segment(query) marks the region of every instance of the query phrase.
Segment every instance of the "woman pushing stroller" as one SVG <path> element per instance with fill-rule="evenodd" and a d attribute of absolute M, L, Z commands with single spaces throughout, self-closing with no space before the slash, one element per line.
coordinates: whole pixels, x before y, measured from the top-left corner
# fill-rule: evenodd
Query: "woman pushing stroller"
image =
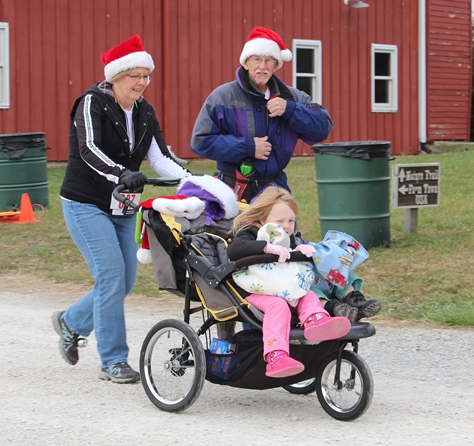
<path fill-rule="evenodd" d="M 347 317 L 331 317 L 321 304 L 317 295 L 308 286 L 301 297 L 291 298 L 286 294 L 274 295 L 279 293 L 265 294 L 265 290 L 254 286 L 246 300 L 264 313 L 263 324 L 264 359 L 267 363 L 266 376 L 280 378 L 300 374 L 304 369 L 304 365 L 289 356 L 289 343 L 290 325 L 292 312 L 296 312 L 307 340 L 317 342 L 339 338 L 347 334 L 352 324 Z M 290 250 L 285 246 L 271 242 L 273 236 L 261 238 L 267 228 L 281 227 L 283 235 L 289 238 L 289 248 L 299 251 L 307 257 L 311 258 L 315 252 L 315 248 L 308 244 L 297 245 L 294 234 L 298 205 L 293 196 L 283 188 L 270 185 L 259 195 L 252 204 L 234 219 L 234 227 L 235 236 L 228 248 L 229 260 L 236 260 L 243 257 L 265 253 L 279 255 L 278 262 L 284 262 L 290 258 Z M 305 283 L 304 274 L 297 274 L 298 277 L 285 274 L 283 278 L 287 289 L 293 280 Z M 239 276 L 236 272 L 234 279 Z M 295 288 L 301 287 L 296 283 Z"/>

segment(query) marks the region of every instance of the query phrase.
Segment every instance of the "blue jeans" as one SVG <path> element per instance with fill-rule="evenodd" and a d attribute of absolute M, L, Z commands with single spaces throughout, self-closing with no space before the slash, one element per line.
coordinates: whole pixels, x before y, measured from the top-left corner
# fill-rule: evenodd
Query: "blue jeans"
<path fill-rule="evenodd" d="M 137 274 L 138 262 L 136 257 L 137 247 L 134 240 L 135 216 L 127 217 L 111 216 L 94 205 L 81 203 L 62 199 L 62 206 L 66 225 L 71 236 L 84 258 L 95 281 L 94 287 L 77 302 L 66 310 L 64 319 L 68 327 L 76 334 L 87 336 L 95 329 L 98 351 L 103 367 L 122 362 L 127 362 L 129 350 L 127 343 L 124 309 L 124 300 L 133 288 Z"/>

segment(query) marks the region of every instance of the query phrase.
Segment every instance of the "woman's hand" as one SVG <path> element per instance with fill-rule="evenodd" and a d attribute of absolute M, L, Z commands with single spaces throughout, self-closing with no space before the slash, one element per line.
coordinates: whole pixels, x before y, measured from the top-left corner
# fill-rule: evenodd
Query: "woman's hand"
<path fill-rule="evenodd" d="M 119 184 L 123 184 L 127 190 L 131 190 L 138 189 L 147 184 L 148 178 L 142 173 L 138 171 L 131 171 L 125 168 L 121 173 L 119 179 Z"/>

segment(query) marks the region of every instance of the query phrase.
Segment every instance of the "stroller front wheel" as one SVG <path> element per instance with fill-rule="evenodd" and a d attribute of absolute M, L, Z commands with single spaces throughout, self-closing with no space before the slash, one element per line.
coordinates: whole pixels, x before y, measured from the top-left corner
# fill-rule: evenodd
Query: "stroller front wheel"
<path fill-rule="evenodd" d="M 319 369 L 316 381 L 316 391 L 318 399 L 322 407 L 329 415 L 338 420 L 345 421 L 351 421 L 363 415 L 370 405 L 373 394 L 373 379 L 369 368 L 364 360 L 356 353 L 345 349 L 342 354 L 339 377 L 336 377 L 337 367 L 337 352 L 330 355 L 323 361 Z"/>
<path fill-rule="evenodd" d="M 183 321 L 172 319 L 166 319 L 153 326 L 145 338 L 141 348 L 140 361 L 141 382 L 148 397 L 152 403 L 162 410 L 170 412 L 178 412 L 186 409 L 194 403 L 199 396 L 205 382 L 206 366 L 204 349 L 199 338 L 193 329 Z"/>

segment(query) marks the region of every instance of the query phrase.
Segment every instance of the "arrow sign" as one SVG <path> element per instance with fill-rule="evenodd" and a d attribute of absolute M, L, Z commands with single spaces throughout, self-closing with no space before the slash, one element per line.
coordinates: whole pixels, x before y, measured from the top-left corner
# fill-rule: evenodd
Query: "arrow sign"
<path fill-rule="evenodd" d="M 398 189 L 401 194 L 405 195 L 407 193 L 408 189 L 409 188 L 405 185 L 404 185 Z"/>
<path fill-rule="evenodd" d="M 401 169 L 400 170 L 398 175 L 400 183 L 403 183 L 406 176 L 405 174 L 405 170 L 403 168 Z"/>
<path fill-rule="evenodd" d="M 440 163 L 421 163 L 419 164 L 398 164 L 393 166 L 392 175 L 392 208 L 414 208 L 434 206 L 439 206 L 440 184 Z"/>

